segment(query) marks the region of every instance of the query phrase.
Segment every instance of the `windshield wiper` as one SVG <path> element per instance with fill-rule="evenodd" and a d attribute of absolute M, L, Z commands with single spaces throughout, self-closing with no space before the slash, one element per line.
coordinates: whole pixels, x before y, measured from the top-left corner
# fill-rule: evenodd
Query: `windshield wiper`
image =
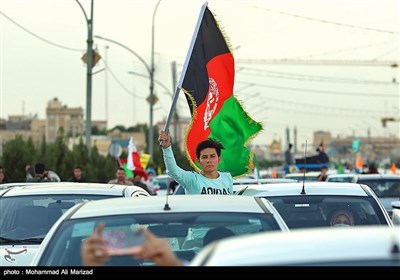
<path fill-rule="evenodd" d="M 38 238 L 40 237 L 36 237 L 32 238 L 20 239 L 21 242 L 26 243 L 39 243 L 39 244 L 43 241 L 44 237 Z"/>
<path fill-rule="evenodd" d="M 45 238 L 36 238 L 38 237 L 32 238 L 18 239 L 14 239 L 3 237 L 0 236 L 0 243 L 15 243 L 19 244 L 24 243 L 38 243 L 40 244 L 43 240 Z"/>
<path fill-rule="evenodd" d="M 14 243 L 21 243 L 21 240 L 17 239 L 13 239 L 0 236 L 0 243 L 9 243 L 7 242 Z"/>

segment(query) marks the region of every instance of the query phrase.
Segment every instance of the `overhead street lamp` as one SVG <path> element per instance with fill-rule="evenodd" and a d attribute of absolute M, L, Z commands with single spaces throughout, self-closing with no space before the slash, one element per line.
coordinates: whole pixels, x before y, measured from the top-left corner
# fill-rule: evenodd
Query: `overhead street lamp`
<path fill-rule="evenodd" d="M 150 121 L 148 133 L 149 142 L 148 145 L 148 153 L 149 153 L 151 157 L 149 161 L 151 162 L 152 155 L 153 151 L 153 145 L 154 141 L 152 141 L 153 137 L 152 123 L 152 119 L 154 100 L 154 74 L 152 69 L 144 59 L 137 53 L 136 52 L 125 45 L 121 43 L 114 40 L 97 35 L 95 35 L 94 38 L 100 39 L 117 45 L 123 48 L 135 56 L 144 65 L 147 72 L 150 78 L 150 95 L 149 99 L 150 105 Z"/>
<path fill-rule="evenodd" d="M 151 66 L 149 66 L 143 58 L 134 51 L 122 44 L 116 41 L 96 35 L 95 38 L 101 39 L 115 44 L 120 46 L 128 51 L 138 58 L 143 64 L 145 66 L 150 78 L 150 97 L 149 95 L 150 110 L 148 136 L 148 152 L 150 155 L 149 163 L 151 164 L 153 161 L 154 146 L 153 123 L 153 119 L 154 95 L 154 74 L 155 70 L 154 65 L 154 49 L 155 37 L 154 39 L 155 31 L 154 25 L 155 23 L 155 18 L 156 12 L 161 0 L 158 0 L 153 12 L 152 21 L 152 31 L 151 54 Z"/>
<path fill-rule="evenodd" d="M 136 57 L 142 62 L 150 76 L 151 71 L 150 67 L 144 59 L 137 53 L 125 45 L 121 43 L 114 40 L 97 35 L 95 35 L 94 38 L 95 38 L 110 42 L 115 44 L 118 45 L 126 50 L 132 54 Z"/>
<path fill-rule="evenodd" d="M 181 142 L 179 138 L 178 137 L 178 132 L 179 118 L 177 110 L 175 110 L 174 115 L 174 139 L 179 143 Z M 166 92 L 171 96 L 172 100 L 173 98 L 173 92 L 164 84 L 156 79 L 153 79 L 153 82 L 157 84 L 167 91 Z M 150 77 L 146 75 L 132 71 L 128 71 L 128 74 L 135 75 L 140 77 L 147 78 L 149 79 Z"/>
<path fill-rule="evenodd" d="M 91 0 L 91 6 L 90 17 L 89 19 L 84 9 L 78 0 L 75 0 L 80 7 L 84 15 L 86 20 L 88 33 L 87 38 L 87 50 L 86 54 L 87 66 L 87 84 L 86 107 L 86 119 L 85 136 L 86 146 L 88 150 L 89 156 L 91 152 L 91 114 L 92 84 L 92 79 L 93 57 L 93 0 Z"/>

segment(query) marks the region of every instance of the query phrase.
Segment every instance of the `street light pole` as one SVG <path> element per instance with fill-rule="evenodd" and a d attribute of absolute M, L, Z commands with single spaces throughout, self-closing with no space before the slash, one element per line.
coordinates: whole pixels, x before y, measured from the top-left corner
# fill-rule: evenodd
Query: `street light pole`
<path fill-rule="evenodd" d="M 153 161 L 154 144 L 153 125 L 153 118 L 154 96 L 154 71 L 155 73 L 154 64 L 154 56 L 155 34 L 155 17 L 157 9 L 161 1 L 162 0 L 158 0 L 158 1 L 154 9 L 152 19 L 152 32 L 151 53 L 151 58 L 150 79 L 150 99 L 149 97 L 150 103 L 150 114 L 149 119 L 150 119 L 148 139 L 149 143 L 149 152 L 150 156 L 149 163 L 150 165 Z"/>
<path fill-rule="evenodd" d="M 149 164 L 153 163 L 154 144 L 153 125 L 153 115 L 154 99 L 155 101 L 154 94 L 154 71 L 155 73 L 154 64 L 154 45 L 155 41 L 154 36 L 155 34 L 154 29 L 155 18 L 156 12 L 161 0 L 158 0 L 153 12 L 152 21 L 152 31 L 151 54 L 151 65 L 149 66 L 143 58 L 134 51 L 126 46 L 116 41 L 96 35 L 95 38 L 101 39 L 115 44 L 120 46 L 128 51 L 138 58 L 142 62 L 146 69 L 149 75 L 150 79 L 150 97 L 149 95 L 150 110 L 148 136 L 148 152 L 150 155 Z"/>
<path fill-rule="evenodd" d="M 178 131 L 179 117 L 177 111 L 178 110 L 175 110 L 174 115 L 174 138 L 180 146 L 181 140 L 178 136 Z M 153 82 L 158 85 L 165 89 L 166 91 L 171 97 L 173 100 L 173 91 L 169 90 L 167 86 L 156 79 L 154 79 Z M 176 74 L 175 67 L 176 63 L 174 60 L 172 63 L 173 88 L 176 88 Z M 136 75 L 145 78 L 149 79 L 151 78 L 147 75 L 142 74 L 132 71 L 128 71 L 128 74 Z"/>
<path fill-rule="evenodd" d="M 87 50 L 86 54 L 87 64 L 87 85 L 86 90 L 87 88 L 86 101 L 86 115 L 85 140 L 89 155 L 90 155 L 91 151 L 91 113 L 92 85 L 92 79 L 93 57 L 93 0 L 91 0 L 91 5 L 90 18 L 88 18 L 86 13 L 84 9 L 78 0 L 76 0 L 81 9 L 84 14 L 87 25 L 88 32 L 87 39 Z"/>
<path fill-rule="evenodd" d="M 105 115 L 106 125 L 108 121 L 108 86 L 108 70 L 106 67 L 105 72 Z M 108 64 L 108 51 L 109 47 L 107 44 L 105 47 L 105 60 L 107 66 Z"/>
<path fill-rule="evenodd" d="M 146 70 L 149 74 L 149 76 L 151 72 L 150 67 L 142 57 L 137 53 L 125 45 L 114 40 L 97 35 L 96 35 L 93 37 L 99 39 L 113 43 L 123 48 L 138 58 L 142 63 L 145 66 Z"/>

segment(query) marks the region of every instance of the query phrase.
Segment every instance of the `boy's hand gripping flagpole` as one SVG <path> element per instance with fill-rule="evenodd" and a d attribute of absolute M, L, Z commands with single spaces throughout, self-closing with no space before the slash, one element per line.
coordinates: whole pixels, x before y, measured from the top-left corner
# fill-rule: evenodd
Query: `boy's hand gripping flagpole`
<path fill-rule="evenodd" d="M 205 10 L 207 6 L 208 2 L 206 1 L 202 6 L 195 29 L 190 45 L 188 51 L 185 62 L 184 63 L 183 68 L 176 90 L 174 94 L 173 99 L 169 113 L 166 122 L 164 129 L 164 131 L 168 133 L 171 120 L 173 116 L 175 109 L 177 101 L 187 69 L 192 53 L 194 46 L 198 33 L 204 13 Z M 163 141 L 161 141 L 159 145 L 163 146 Z"/>

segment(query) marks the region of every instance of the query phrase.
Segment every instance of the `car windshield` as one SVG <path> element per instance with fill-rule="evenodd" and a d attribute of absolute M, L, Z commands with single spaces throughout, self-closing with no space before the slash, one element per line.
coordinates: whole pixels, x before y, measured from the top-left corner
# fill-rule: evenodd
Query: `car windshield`
<path fill-rule="evenodd" d="M 50 228 L 59 217 L 68 209 L 76 204 L 89 200 L 94 200 L 114 197 L 115 196 L 75 194 L 76 195 L 60 195 L 36 195 L 24 196 L 4 197 L 0 198 L 0 211 L 1 215 L 0 224 L 0 244 L 9 243 L 13 243 L 18 240 L 23 240 L 31 238 L 44 238 Z"/>
<path fill-rule="evenodd" d="M 332 176 L 331 178 L 329 175 L 326 181 L 331 182 L 349 182 L 349 183 L 353 181 L 353 177 L 351 176 Z"/>
<path fill-rule="evenodd" d="M 374 225 L 381 224 L 388 225 L 383 213 L 377 202 L 371 197 L 337 196 L 295 196 L 273 197 L 268 198 L 281 215 L 290 229 L 298 228 L 319 227 L 324 227 L 338 225 Z M 349 222 L 334 223 L 333 218 L 339 218 L 340 210 L 352 219 Z"/>
<path fill-rule="evenodd" d="M 105 223 L 105 227 L 104 232 L 117 231 L 118 232 L 135 231 L 138 227 L 146 228 L 159 237 L 167 238 L 171 247 L 178 257 L 184 260 L 190 261 L 201 249 L 205 244 L 206 240 L 210 240 L 209 230 L 222 227 L 232 235 L 240 235 L 266 231 L 271 231 L 280 230 L 279 226 L 272 214 L 246 213 L 213 213 L 203 212 L 199 213 L 138 214 L 132 215 L 105 216 L 87 219 L 77 219 L 64 221 L 60 228 L 54 234 L 45 249 L 38 264 L 40 266 L 81 266 L 82 264 L 80 253 L 80 247 L 82 243 L 93 231 L 96 225 L 100 223 Z M 151 261 L 134 260 L 130 255 L 126 256 L 113 256 L 105 265 L 111 266 L 154 265 Z M 213 236 L 216 240 L 219 236 Z"/>
<path fill-rule="evenodd" d="M 368 185 L 376 194 L 379 197 L 400 197 L 400 175 L 399 178 L 382 178 L 378 179 L 362 178 L 358 178 L 357 183 Z"/>

